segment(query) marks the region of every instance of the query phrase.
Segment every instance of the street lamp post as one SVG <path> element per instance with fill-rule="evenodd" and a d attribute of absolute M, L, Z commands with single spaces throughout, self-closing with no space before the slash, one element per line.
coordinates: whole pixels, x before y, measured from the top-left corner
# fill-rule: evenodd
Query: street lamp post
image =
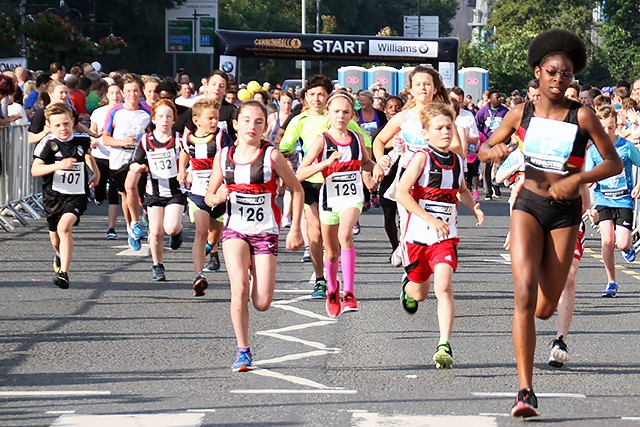
<path fill-rule="evenodd" d="M 301 0 L 301 32 L 302 34 L 306 34 L 306 0 Z M 304 84 L 306 80 L 306 61 L 302 59 L 301 64 L 301 78 L 302 82 L 301 86 L 304 87 Z"/>

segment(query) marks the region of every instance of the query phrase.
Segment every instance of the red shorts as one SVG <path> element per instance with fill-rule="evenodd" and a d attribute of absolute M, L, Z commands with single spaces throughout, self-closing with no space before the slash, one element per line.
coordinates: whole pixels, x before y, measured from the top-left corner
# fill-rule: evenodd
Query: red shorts
<path fill-rule="evenodd" d="M 457 247 L 459 239 L 448 239 L 432 245 L 427 245 L 411 243 L 406 243 L 406 249 L 403 258 L 403 263 L 409 280 L 416 283 L 420 283 L 428 281 L 434 271 L 435 266 L 442 263 L 450 265 L 455 272 L 458 266 Z"/>

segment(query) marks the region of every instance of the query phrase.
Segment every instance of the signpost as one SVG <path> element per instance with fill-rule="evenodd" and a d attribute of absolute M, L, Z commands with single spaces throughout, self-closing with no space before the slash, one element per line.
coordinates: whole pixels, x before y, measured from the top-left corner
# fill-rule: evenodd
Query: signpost
<path fill-rule="evenodd" d="M 438 38 L 439 34 L 439 16 L 420 16 L 420 21 L 418 20 L 418 16 L 404 16 L 404 37 L 425 38 Z"/>
<path fill-rule="evenodd" d="M 172 53 L 213 54 L 214 40 L 215 30 L 217 29 L 218 15 L 218 0 L 187 0 L 179 6 L 170 9 L 166 9 L 165 13 L 166 29 L 165 52 Z"/>

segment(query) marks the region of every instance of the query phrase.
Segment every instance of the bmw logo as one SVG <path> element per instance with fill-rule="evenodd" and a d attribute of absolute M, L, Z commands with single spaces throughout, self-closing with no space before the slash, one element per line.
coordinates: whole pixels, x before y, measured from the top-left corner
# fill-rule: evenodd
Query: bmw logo
<path fill-rule="evenodd" d="M 419 52 L 423 54 L 425 54 L 427 53 L 429 49 L 427 45 L 425 44 L 423 44 L 419 46 Z"/>
<path fill-rule="evenodd" d="M 227 72 L 225 73 L 230 73 L 233 71 L 234 67 L 232 62 L 228 61 L 226 62 L 224 62 L 221 67 L 222 71 Z"/>

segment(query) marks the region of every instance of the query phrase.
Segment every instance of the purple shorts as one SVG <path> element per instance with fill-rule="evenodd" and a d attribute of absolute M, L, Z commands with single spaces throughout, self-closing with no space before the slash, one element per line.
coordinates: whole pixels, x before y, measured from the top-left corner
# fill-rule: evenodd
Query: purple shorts
<path fill-rule="evenodd" d="M 224 228 L 222 235 L 222 242 L 233 239 L 243 240 L 248 243 L 251 255 L 271 255 L 278 256 L 278 235 L 276 234 L 263 233 L 257 234 L 246 234 L 240 233 L 228 228 Z"/>

